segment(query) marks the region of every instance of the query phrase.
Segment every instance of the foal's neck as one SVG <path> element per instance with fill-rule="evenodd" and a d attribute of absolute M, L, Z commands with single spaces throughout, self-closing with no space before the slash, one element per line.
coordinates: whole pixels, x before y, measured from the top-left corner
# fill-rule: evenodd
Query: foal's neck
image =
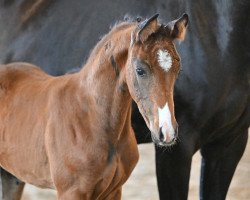
<path fill-rule="evenodd" d="M 131 116 L 131 102 L 132 100 L 127 87 L 126 80 L 125 67 L 127 59 L 130 42 L 131 33 L 133 26 L 128 24 L 113 33 L 112 32 L 103 38 L 95 48 L 92 53 L 87 63 L 81 71 L 81 85 L 83 90 L 87 92 L 93 106 L 92 112 L 96 113 L 97 117 L 95 120 L 98 125 L 102 130 L 99 131 L 107 132 L 112 135 L 112 139 L 118 139 L 122 131 L 127 128 L 126 126 L 131 126 L 130 118 Z"/>

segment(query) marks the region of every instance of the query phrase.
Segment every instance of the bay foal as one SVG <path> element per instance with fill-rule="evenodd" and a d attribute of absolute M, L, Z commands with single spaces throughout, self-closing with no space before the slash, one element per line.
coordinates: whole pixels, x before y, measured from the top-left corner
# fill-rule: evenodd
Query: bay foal
<path fill-rule="evenodd" d="M 187 15 L 183 15 L 180 19 L 171 22 L 166 26 L 159 23 L 156 15 L 140 23 L 132 22 L 124 22 L 114 27 L 97 45 L 92 52 L 86 64 L 79 73 L 57 77 L 51 77 L 35 66 L 25 63 L 14 63 L 0 67 L 0 166 L 17 177 L 21 180 L 43 188 L 53 188 L 57 190 L 58 199 L 121 199 L 121 187 L 131 173 L 138 159 L 138 151 L 133 131 L 131 127 L 131 103 L 132 99 L 136 102 L 144 119 L 151 131 L 153 140 L 159 145 L 170 145 L 175 142 L 177 135 L 177 125 L 174 115 L 173 90 L 174 83 L 180 68 L 180 59 L 175 49 L 173 41 L 177 39 L 183 40 L 188 20 Z"/>

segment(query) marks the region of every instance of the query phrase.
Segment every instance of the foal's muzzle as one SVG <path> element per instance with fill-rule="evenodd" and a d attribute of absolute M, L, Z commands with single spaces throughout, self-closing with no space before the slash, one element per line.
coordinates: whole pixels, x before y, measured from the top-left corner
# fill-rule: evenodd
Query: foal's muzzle
<path fill-rule="evenodd" d="M 176 142 L 178 135 L 178 126 L 177 123 L 173 131 L 175 132 L 171 132 L 167 131 L 167 132 L 163 130 L 163 127 L 160 127 L 159 131 L 158 135 L 159 133 L 159 145 L 161 145 L 168 146 L 174 144 Z"/>

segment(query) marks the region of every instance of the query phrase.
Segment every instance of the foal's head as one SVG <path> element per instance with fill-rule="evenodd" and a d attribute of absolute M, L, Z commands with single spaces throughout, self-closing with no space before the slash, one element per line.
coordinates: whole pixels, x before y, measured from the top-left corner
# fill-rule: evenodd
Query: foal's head
<path fill-rule="evenodd" d="M 173 94 L 174 84 L 180 69 L 180 59 L 174 45 L 174 40 L 183 40 L 184 38 L 188 21 L 188 17 L 185 13 L 182 17 L 165 25 L 159 23 L 156 15 L 145 21 L 140 23 L 136 29 L 131 33 L 131 41 L 126 68 L 126 77 L 127 83 L 131 96 L 137 104 L 144 119 L 151 132 L 152 138 L 158 145 L 169 145 L 174 143 L 177 137 L 178 127 L 174 113 L 174 109 Z"/>

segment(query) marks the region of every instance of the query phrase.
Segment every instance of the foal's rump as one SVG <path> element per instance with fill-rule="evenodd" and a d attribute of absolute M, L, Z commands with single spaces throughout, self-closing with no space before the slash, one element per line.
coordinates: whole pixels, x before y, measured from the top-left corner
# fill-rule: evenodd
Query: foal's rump
<path fill-rule="evenodd" d="M 22 180 L 32 183 L 32 180 L 39 180 L 36 185 L 51 185 L 48 182 L 49 170 L 48 161 L 44 145 L 44 136 L 46 124 L 46 112 L 47 96 L 45 92 L 46 82 L 49 82 L 50 77 L 38 68 L 32 65 L 23 63 L 14 63 L 12 64 L 4 65 L 0 66 L 0 146 L 0 166 L 2 167 Z M 29 176 L 24 178 L 27 173 Z"/>
<path fill-rule="evenodd" d="M 19 63 L 13 63 L 4 65 L 0 65 L 0 81 L 1 89 L 10 89 L 7 87 L 10 87 L 22 80 L 31 81 L 40 80 L 50 77 L 38 67 L 34 65 L 27 63 L 17 62 Z"/>

